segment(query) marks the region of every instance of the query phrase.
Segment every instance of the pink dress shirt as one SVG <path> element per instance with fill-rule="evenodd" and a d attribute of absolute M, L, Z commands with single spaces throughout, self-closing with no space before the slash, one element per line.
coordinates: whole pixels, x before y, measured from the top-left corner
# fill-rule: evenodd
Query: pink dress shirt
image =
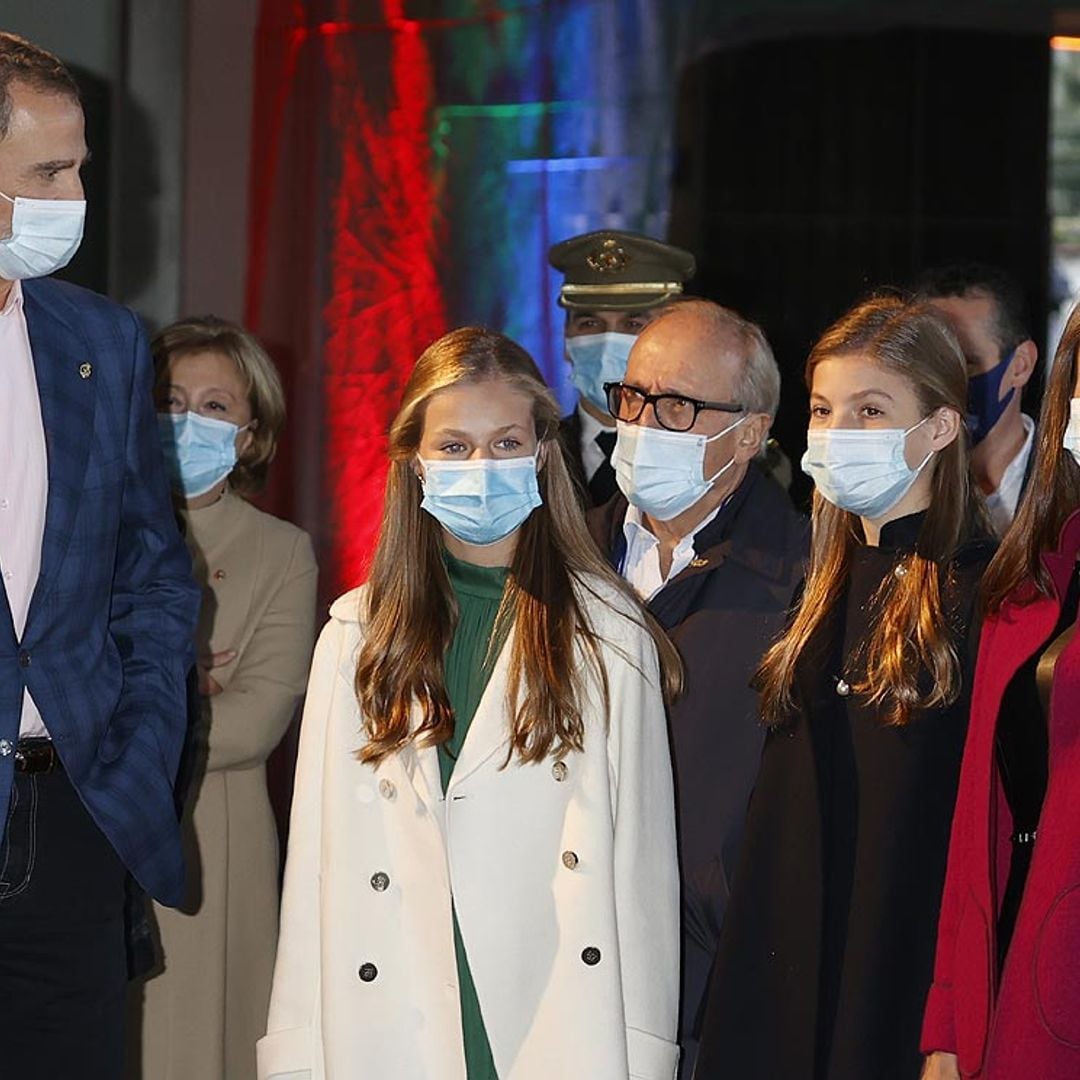
<path fill-rule="evenodd" d="M 24 312 L 21 282 L 15 281 L 0 314 L 0 479 L 0 572 L 17 639 L 22 637 L 33 592 L 39 575 L 48 486 L 46 446 L 34 365 Z M 42 718 L 28 692 L 24 694 L 20 727 L 20 736 L 43 736 L 47 734 Z"/>

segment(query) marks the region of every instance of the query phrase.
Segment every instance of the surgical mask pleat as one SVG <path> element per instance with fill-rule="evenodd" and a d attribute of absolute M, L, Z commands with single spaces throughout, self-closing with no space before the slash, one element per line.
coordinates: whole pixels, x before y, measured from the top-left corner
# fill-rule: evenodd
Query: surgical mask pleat
<path fill-rule="evenodd" d="M 536 456 L 522 458 L 445 461 L 421 459 L 423 496 L 420 507 L 431 515 L 456 538 L 471 545 L 485 546 L 498 542 L 515 531 L 542 502 L 538 484 Z"/>

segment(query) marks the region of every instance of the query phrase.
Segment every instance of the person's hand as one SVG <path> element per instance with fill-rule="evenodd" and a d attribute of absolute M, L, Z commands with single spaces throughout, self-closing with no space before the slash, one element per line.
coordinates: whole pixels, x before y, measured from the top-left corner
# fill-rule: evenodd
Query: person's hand
<path fill-rule="evenodd" d="M 927 1057 L 919 1080 L 961 1080 L 958 1064 L 958 1060 L 956 1054 L 941 1052 L 934 1052 Z"/>
<path fill-rule="evenodd" d="M 213 677 L 209 672 L 230 662 L 237 656 L 236 650 L 225 650 L 200 658 L 197 663 L 198 686 L 200 694 L 209 697 L 221 693 L 223 688 Z"/>

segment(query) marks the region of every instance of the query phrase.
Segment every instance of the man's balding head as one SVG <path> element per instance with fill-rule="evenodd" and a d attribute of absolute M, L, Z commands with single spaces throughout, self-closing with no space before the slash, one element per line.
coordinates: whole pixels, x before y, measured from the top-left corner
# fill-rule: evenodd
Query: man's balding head
<path fill-rule="evenodd" d="M 707 300 L 694 298 L 675 302 L 662 309 L 640 335 L 632 351 L 626 381 L 649 390 L 640 379 L 661 379 L 679 391 L 700 399 L 730 401 L 743 405 L 747 412 L 767 415 L 771 421 L 775 416 L 780 396 L 780 374 L 770 346 L 758 326 L 731 310 Z"/>

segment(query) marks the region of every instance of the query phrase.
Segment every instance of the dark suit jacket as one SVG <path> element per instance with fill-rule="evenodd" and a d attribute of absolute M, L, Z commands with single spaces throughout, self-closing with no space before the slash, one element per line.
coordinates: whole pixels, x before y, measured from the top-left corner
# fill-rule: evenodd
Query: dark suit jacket
<path fill-rule="evenodd" d="M 692 1074 L 699 1013 L 725 913 L 743 831 L 744 818 L 764 739 L 751 678 L 769 644 L 783 629 L 791 599 L 803 575 L 808 545 L 808 526 L 782 490 L 753 464 L 738 489 L 713 521 L 695 537 L 695 560 L 652 598 L 647 606 L 677 646 L 685 667 L 685 689 L 670 707 L 672 753 L 675 770 L 683 912 L 682 996 L 680 1034 L 683 1050 L 680 1077 Z M 626 550 L 623 528 L 628 502 L 620 495 L 588 515 L 591 533 L 618 570 Z"/>
<path fill-rule="evenodd" d="M 152 365 L 142 330 L 134 314 L 95 294 L 56 280 L 24 281 L 24 307 L 38 385 L 46 441 L 49 486 L 40 571 L 22 640 L 17 640 L 5 594 L 0 612 L 0 737 L 13 742 L 18 737 L 23 689 L 28 687 L 52 737 L 64 767 L 87 808 L 138 882 L 163 903 L 180 902 L 184 876 L 173 785 L 186 727 L 186 681 L 200 596 L 171 509 L 151 395 Z M 0 822 L 6 817 L 13 775 L 13 755 L 0 756 Z"/>
<path fill-rule="evenodd" d="M 561 419 L 559 427 L 559 436 L 568 470 L 578 492 L 582 507 L 587 510 L 594 505 L 594 501 L 581 456 L 581 419 L 579 411 L 576 407 L 571 413 Z M 602 505 L 619 491 L 612 472 L 607 478 L 606 482 L 601 485 L 595 505 Z"/>

